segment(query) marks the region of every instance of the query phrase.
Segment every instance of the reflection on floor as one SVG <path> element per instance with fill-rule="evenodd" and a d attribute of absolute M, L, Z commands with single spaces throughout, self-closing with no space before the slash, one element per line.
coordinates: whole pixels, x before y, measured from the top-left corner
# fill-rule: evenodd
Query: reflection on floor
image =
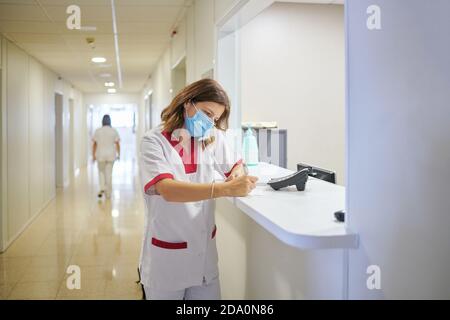
<path fill-rule="evenodd" d="M 142 239 L 144 210 L 135 161 L 128 160 L 115 163 L 113 177 L 114 190 L 111 200 L 97 200 L 97 168 L 91 164 L 80 172 L 79 176 L 74 178 L 71 186 L 63 190 L 58 190 L 56 197 L 43 211 L 26 230 L 9 248 L 6 252 L 0 255 L 0 299 L 141 299 L 141 287 L 137 283 L 137 269 Z M 68 290 L 66 282 L 69 275 L 66 271 L 69 265 L 78 265 L 81 271 L 81 289 Z"/>

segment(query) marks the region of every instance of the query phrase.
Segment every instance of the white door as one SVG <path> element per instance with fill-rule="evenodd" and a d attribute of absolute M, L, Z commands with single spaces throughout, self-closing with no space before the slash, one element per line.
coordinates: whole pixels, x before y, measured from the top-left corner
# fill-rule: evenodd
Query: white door
<path fill-rule="evenodd" d="M 63 95 L 56 93 L 55 96 L 55 157 L 56 169 L 55 180 L 56 187 L 64 187 L 64 158 L 63 153 L 64 149 L 63 144 L 64 140 L 63 133 L 64 121 L 63 116 L 64 112 L 63 111 Z"/>

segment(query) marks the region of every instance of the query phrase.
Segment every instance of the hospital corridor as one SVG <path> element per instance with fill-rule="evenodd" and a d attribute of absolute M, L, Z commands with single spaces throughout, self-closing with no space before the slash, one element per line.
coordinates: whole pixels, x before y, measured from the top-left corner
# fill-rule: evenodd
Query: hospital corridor
<path fill-rule="evenodd" d="M 70 187 L 57 191 L 56 196 L 30 225 L 0 257 L 1 273 L 1 299 L 142 299 L 137 270 L 143 229 L 143 203 L 137 180 L 135 159 L 129 159 L 115 164 L 113 181 L 115 189 L 111 201 L 105 202 L 97 199 L 98 180 L 96 168 L 92 165 L 82 169 L 78 176 L 74 178 Z M 66 284 L 68 275 L 67 268 L 70 264 L 80 266 L 82 273 L 82 285 L 80 290 L 68 290 Z"/>
<path fill-rule="evenodd" d="M 293 304 L 295 300 L 381 300 L 450 299 L 450 169 L 450 128 L 449 123 L 450 45 L 448 41 L 450 0 L 0 0 L 0 308 L 14 300 L 79 300 L 162 300 L 173 300 L 162 312 L 171 313 L 186 300 L 202 300 L 200 309 L 189 309 L 189 301 L 175 314 L 185 316 L 195 312 L 216 312 L 205 307 L 220 299 L 227 313 L 282 315 L 285 310 L 277 301 Z M 233 307 L 243 299 L 242 310 Z"/>

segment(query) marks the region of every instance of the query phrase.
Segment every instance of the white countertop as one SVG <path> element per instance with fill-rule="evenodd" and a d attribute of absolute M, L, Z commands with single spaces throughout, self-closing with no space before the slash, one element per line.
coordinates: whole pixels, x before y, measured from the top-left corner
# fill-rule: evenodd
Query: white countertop
<path fill-rule="evenodd" d="M 249 167 L 249 174 L 260 177 L 257 188 L 246 197 L 227 198 L 241 210 L 280 240 L 287 244 L 300 249 L 354 248 L 358 247 L 358 235 L 347 230 L 344 223 L 337 222 L 334 216 L 334 212 L 345 208 L 345 188 L 340 186 L 310 177 L 307 182 L 305 191 L 299 191 L 293 186 L 275 191 L 266 183 L 269 179 L 285 176 L 294 172 L 277 166 L 261 162 L 257 167 Z"/>

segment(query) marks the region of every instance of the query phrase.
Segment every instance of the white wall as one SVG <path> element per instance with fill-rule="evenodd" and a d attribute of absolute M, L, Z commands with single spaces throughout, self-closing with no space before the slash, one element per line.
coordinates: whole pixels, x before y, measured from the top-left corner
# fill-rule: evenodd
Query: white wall
<path fill-rule="evenodd" d="M 208 0 L 196 0 L 194 6 L 195 28 L 194 27 L 195 49 L 195 79 L 198 80 L 209 70 L 213 68 L 213 62 L 215 58 L 215 35 L 214 12 L 214 1 Z"/>
<path fill-rule="evenodd" d="M 215 0 L 214 3 L 214 19 L 215 23 L 217 23 L 235 6 L 241 1 L 237 0 Z"/>
<path fill-rule="evenodd" d="M 345 147 L 344 82 L 344 17 L 343 6 L 333 5 L 315 5 L 288 3 L 276 3 L 255 18 L 238 32 L 240 58 L 242 90 L 237 90 L 232 83 L 223 83 L 233 97 L 234 107 L 242 106 L 242 121 L 278 121 L 280 127 L 288 129 L 288 167 L 294 169 L 299 161 L 337 171 L 338 184 L 345 184 L 344 151 Z M 149 91 L 153 91 L 153 127 L 159 123 L 161 111 L 170 103 L 172 97 L 169 91 L 172 87 L 171 68 L 186 52 L 186 76 L 188 84 L 200 79 L 209 70 L 216 67 L 215 61 L 216 51 L 216 23 L 241 1 L 233 0 L 222 1 L 196 0 L 188 9 L 178 28 L 179 32 L 172 40 L 171 44 L 161 58 L 149 81 L 142 92 L 139 110 L 139 119 L 145 117 L 144 98 Z M 140 123 L 138 138 L 144 133 L 144 124 Z M 232 114 L 232 121 L 241 119 Z M 262 91 L 270 94 L 261 95 Z"/>
<path fill-rule="evenodd" d="M 6 91 L 7 103 L 7 155 L 6 159 L 7 163 L 7 213 L 8 217 L 7 222 L 7 239 L 20 232 L 22 227 L 29 221 L 30 217 L 29 206 L 30 202 L 29 183 L 29 165 L 28 161 L 30 152 L 29 147 L 29 120 L 28 113 L 29 101 L 28 94 L 29 88 L 27 83 L 28 73 L 28 57 L 25 52 L 10 43 L 7 43 L 6 67 L 7 73 Z"/>
<path fill-rule="evenodd" d="M 0 35 L 0 69 L 1 73 L 0 78 L 0 250 L 6 245 L 7 239 L 7 222 L 6 217 L 7 207 L 7 203 L 6 199 L 7 195 L 7 163 L 6 159 L 7 149 L 7 133 L 6 104 L 6 97 L 5 93 L 6 89 L 6 73 L 4 69 L 5 61 L 5 54 L 6 48 L 4 42 L 5 41 Z"/>
<path fill-rule="evenodd" d="M 88 145 L 86 141 L 87 133 L 87 110 L 86 106 L 84 102 L 84 97 L 82 93 L 77 90 L 72 90 L 72 98 L 74 102 L 74 121 L 73 119 L 74 129 L 73 142 L 74 170 L 81 169 L 87 165 Z"/>
<path fill-rule="evenodd" d="M 349 41 L 348 58 L 348 186 L 347 190 L 348 212 L 348 227 L 360 235 L 360 248 L 349 253 L 349 298 L 356 299 L 450 299 L 450 168 L 450 93 L 449 89 L 450 77 L 450 44 L 448 40 L 450 1 L 434 1 L 432 5 L 426 0 L 359 0 L 347 2 L 348 36 Z M 381 6 L 382 30 L 370 31 L 366 28 L 367 8 L 373 4 Z M 369 290 L 366 284 L 368 275 L 366 271 L 369 265 L 380 266 L 380 290 Z"/>
<path fill-rule="evenodd" d="M 161 58 L 149 81 L 142 92 L 139 105 L 139 119 L 137 137 L 138 142 L 137 145 L 137 150 L 139 150 L 140 142 L 141 138 L 145 132 L 145 121 L 146 113 L 145 108 L 146 104 L 145 97 L 149 92 L 152 92 L 152 122 L 151 127 L 157 126 L 160 122 L 161 117 L 160 116 L 162 110 L 170 104 L 172 97 L 172 95 L 170 91 L 172 87 L 171 80 L 171 51 L 169 47 L 164 53 Z"/>
<path fill-rule="evenodd" d="M 152 77 L 144 87 L 141 93 L 141 100 L 139 106 L 139 119 L 144 119 L 145 113 L 145 97 L 149 91 L 153 92 L 153 115 L 152 113 L 153 126 L 159 124 L 161 111 L 169 104 L 172 98 L 170 91 L 172 87 L 171 70 L 180 59 L 186 56 L 186 82 L 188 84 L 201 79 L 203 75 L 214 67 L 216 40 L 216 22 L 221 18 L 234 6 L 240 1 L 237 0 L 196 0 L 187 8 L 185 16 L 180 22 L 178 26 L 178 33 L 172 40 L 169 46 L 162 55 L 157 65 L 152 73 Z M 139 121 L 138 141 L 145 131 L 145 125 L 144 121 Z"/>
<path fill-rule="evenodd" d="M 186 55 L 187 28 L 187 19 L 183 18 L 178 25 L 177 29 L 177 33 L 172 39 L 171 43 L 169 47 L 171 54 L 171 62 L 170 64 L 172 68 L 178 64 Z"/>
<path fill-rule="evenodd" d="M 87 127 L 87 116 L 86 109 L 83 103 L 83 95 L 70 84 L 64 80 L 57 78 L 53 72 L 47 70 L 50 74 L 48 80 L 44 85 L 49 85 L 48 89 L 49 100 L 52 105 L 52 109 L 50 112 L 50 118 L 52 122 L 47 124 L 54 127 L 54 93 L 57 92 L 63 96 L 63 138 L 63 176 L 64 186 L 68 186 L 71 180 L 74 176 L 75 171 L 87 165 L 87 145 L 86 141 Z M 70 99 L 74 102 L 73 114 L 71 114 L 70 107 Z M 75 126 L 74 130 L 73 141 L 71 139 L 72 130 L 71 125 Z"/>
<path fill-rule="evenodd" d="M 242 121 L 277 121 L 280 128 L 288 129 L 288 167 L 294 170 L 298 161 L 336 171 L 339 185 L 344 183 L 345 118 L 344 111 L 345 92 L 344 55 L 344 6 L 334 5 L 320 5 L 276 3 L 261 13 L 240 30 L 242 88 L 241 93 Z"/>
<path fill-rule="evenodd" d="M 10 244 L 48 203 L 55 195 L 55 114 L 54 99 L 55 91 L 61 92 L 64 96 L 64 118 L 69 119 L 68 109 L 69 97 L 75 100 L 74 114 L 74 123 L 79 125 L 83 129 L 84 110 L 81 106 L 82 95 L 63 80 L 57 80 L 57 76 L 21 49 L 7 40 L 3 40 L 2 70 L 3 74 L 2 111 L 2 188 L 2 228 L 3 250 Z M 67 182 L 73 173 L 69 173 L 69 123 L 66 121 L 64 128 L 64 177 Z M 85 164 L 85 152 L 83 145 L 83 131 L 79 130 L 79 136 L 75 137 L 74 146 L 78 147 L 74 150 L 75 164 L 81 166 Z"/>

